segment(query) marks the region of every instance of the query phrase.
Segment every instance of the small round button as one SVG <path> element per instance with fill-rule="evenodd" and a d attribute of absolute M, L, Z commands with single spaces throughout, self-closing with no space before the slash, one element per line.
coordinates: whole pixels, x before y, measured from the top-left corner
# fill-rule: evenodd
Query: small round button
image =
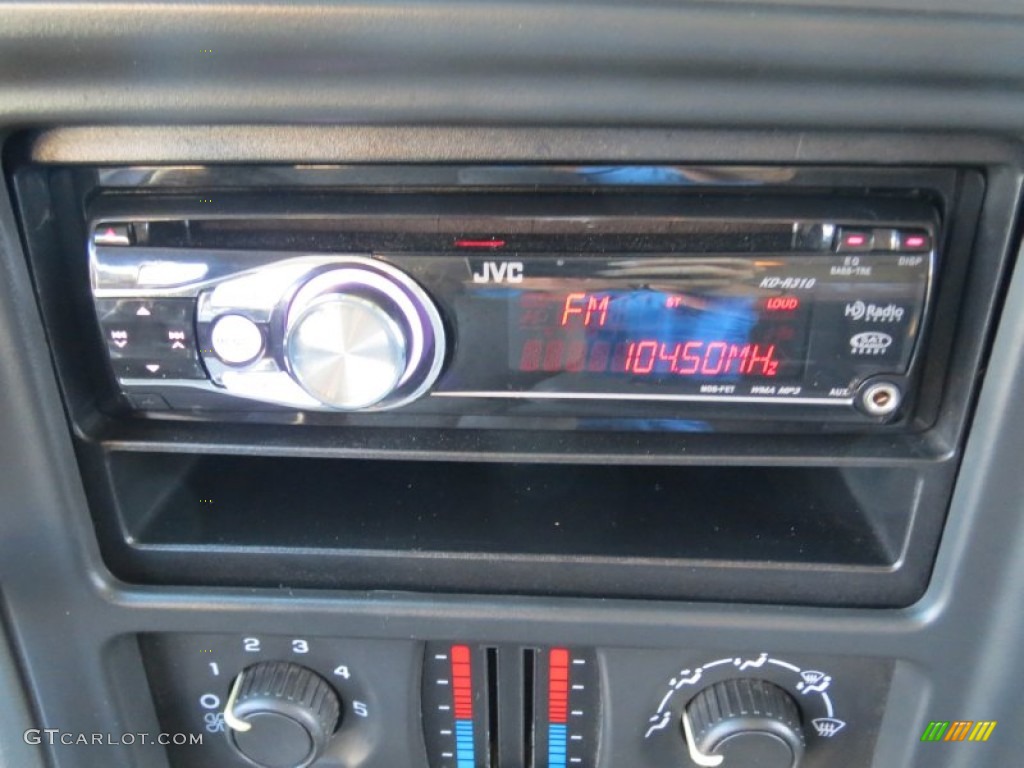
<path fill-rule="evenodd" d="M 231 365 L 242 365 L 250 363 L 260 355 L 263 349 L 264 339 L 261 330 L 252 320 L 238 314 L 230 314 L 219 317 L 214 323 L 211 332 L 211 344 L 213 351 L 222 362 Z"/>

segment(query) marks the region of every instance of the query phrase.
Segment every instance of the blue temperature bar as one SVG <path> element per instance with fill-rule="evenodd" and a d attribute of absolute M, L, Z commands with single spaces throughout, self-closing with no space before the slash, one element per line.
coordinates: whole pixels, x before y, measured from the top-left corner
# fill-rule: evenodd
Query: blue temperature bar
<path fill-rule="evenodd" d="M 456 746 L 456 760 L 457 768 L 475 768 L 474 751 L 474 728 L 472 720 L 457 720 L 455 724 Z"/>
<path fill-rule="evenodd" d="M 548 768 L 566 768 L 567 762 L 567 726 L 564 724 L 557 724 L 549 723 L 548 743 Z"/>

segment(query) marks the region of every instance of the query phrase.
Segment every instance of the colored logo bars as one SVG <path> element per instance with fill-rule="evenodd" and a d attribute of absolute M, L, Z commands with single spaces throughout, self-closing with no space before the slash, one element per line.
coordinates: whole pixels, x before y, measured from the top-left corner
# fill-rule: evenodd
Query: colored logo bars
<path fill-rule="evenodd" d="M 920 738 L 922 742 L 935 742 L 939 741 L 956 742 L 969 741 L 984 742 L 988 740 L 997 725 L 997 721 L 931 721 Z"/>

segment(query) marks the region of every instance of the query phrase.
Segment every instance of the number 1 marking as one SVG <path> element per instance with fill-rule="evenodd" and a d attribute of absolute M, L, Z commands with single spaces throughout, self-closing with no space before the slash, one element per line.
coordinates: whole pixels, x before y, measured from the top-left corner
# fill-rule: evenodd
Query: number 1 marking
<path fill-rule="evenodd" d="M 209 665 L 213 676 L 219 676 L 220 673 L 218 664 L 215 662 L 210 662 Z"/>

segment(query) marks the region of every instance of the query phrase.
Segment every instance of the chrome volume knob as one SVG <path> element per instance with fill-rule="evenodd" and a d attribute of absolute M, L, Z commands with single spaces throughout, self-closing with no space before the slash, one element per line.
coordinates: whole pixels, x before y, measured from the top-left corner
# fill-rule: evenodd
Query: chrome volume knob
<path fill-rule="evenodd" d="M 406 369 L 408 354 L 406 339 L 398 323 L 383 309 L 373 302 L 354 295 L 339 294 L 322 298 L 312 304 L 296 319 L 288 340 L 288 356 L 294 377 L 308 393 L 325 404 L 344 410 L 356 410 L 376 405 L 394 390 Z"/>
<path fill-rule="evenodd" d="M 326 406 L 343 411 L 376 410 L 404 405 L 422 395 L 436 379 L 443 363 L 445 342 L 439 311 L 421 287 L 405 274 L 391 266 L 369 259 L 351 258 L 318 273 L 302 285 L 289 303 L 286 320 L 285 355 L 290 376 L 310 395 Z"/>

